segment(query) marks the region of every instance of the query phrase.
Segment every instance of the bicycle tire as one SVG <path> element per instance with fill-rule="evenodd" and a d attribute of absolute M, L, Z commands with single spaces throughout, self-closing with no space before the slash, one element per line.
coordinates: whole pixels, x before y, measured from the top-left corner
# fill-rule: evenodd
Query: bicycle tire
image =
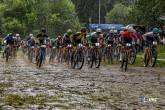
<path fill-rule="evenodd" d="M 77 64 L 77 68 L 79 69 L 83 69 L 82 68 L 84 64 L 84 55 L 82 51 L 78 51 L 76 55 L 77 57 L 77 62 L 76 60 Z M 79 62 L 80 60 L 81 64 L 79 66 Z"/>
<path fill-rule="evenodd" d="M 94 54 L 95 66 L 97 68 L 99 68 L 101 63 L 102 58 L 101 60 L 101 54 L 99 50 L 97 49 L 96 49 Z M 98 59 L 98 64 L 97 62 Z"/>
<path fill-rule="evenodd" d="M 151 65 L 153 68 L 156 64 L 157 60 L 157 53 L 156 49 L 153 49 L 152 53 L 151 54 L 151 59 L 150 57 L 151 61 L 150 59 Z M 153 62 L 152 64 L 152 60 L 153 58 Z M 153 55 L 154 53 L 154 57 Z"/>

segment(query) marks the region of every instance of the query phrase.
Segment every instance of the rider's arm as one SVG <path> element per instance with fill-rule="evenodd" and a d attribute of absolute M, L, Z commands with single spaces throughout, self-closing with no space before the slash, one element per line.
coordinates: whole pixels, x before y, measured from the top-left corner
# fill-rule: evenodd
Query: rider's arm
<path fill-rule="evenodd" d="M 146 36 L 144 35 L 142 35 L 143 40 L 146 41 Z"/>
<path fill-rule="evenodd" d="M 136 34 L 134 33 L 133 32 L 133 36 L 136 40 L 138 44 L 140 41 Z"/>
<path fill-rule="evenodd" d="M 72 35 L 70 35 L 69 37 L 71 44 L 72 42 Z"/>
<path fill-rule="evenodd" d="M 164 42 L 163 41 L 161 38 L 159 32 L 158 34 L 158 38 L 160 42 Z"/>

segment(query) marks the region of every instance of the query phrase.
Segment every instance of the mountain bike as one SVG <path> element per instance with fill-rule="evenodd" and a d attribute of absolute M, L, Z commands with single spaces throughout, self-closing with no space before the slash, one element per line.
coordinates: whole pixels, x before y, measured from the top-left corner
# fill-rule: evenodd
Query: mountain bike
<path fill-rule="evenodd" d="M 157 45 L 157 42 L 155 41 L 151 42 L 148 42 L 149 44 L 148 50 L 146 55 L 144 57 L 144 66 L 147 67 L 149 62 L 150 62 L 150 66 L 153 67 L 155 66 L 157 59 L 157 47 L 156 49 Z"/>
<path fill-rule="evenodd" d="M 29 56 L 30 64 L 35 56 L 35 47 L 33 46 L 31 46 L 29 52 L 30 50 L 29 55 Z"/>
<path fill-rule="evenodd" d="M 114 54 L 114 48 L 112 44 L 108 44 L 107 47 L 107 57 L 108 63 L 109 63 L 113 64 Z"/>
<path fill-rule="evenodd" d="M 54 62 L 54 58 L 56 57 L 56 48 L 57 47 L 53 46 L 50 54 L 49 62 L 52 62 L 50 61 Z"/>
<path fill-rule="evenodd" d="M 41 45 L 40 47 L 39 54 L 38 54 L 36 66 L 41 67 L 41 65 L 44 59 L 45 59 L 45 54 L 46 56 L 45 51 L 46 51 L 45 48 L 46 50 L 46 45 Z"/>
<path fill-rule="evenodd" d="M 99 67 L 101 63 L 102 58 L 101 55 L 102 55 L 99 47 L 100 47 L 100 44 L 99 43 L 95 43 L 94 46 L 95 47 L 91 50 L 92 51 L 88 53 L 90 53 L 88 57 L 88 67 L 91 68 L 93 67 L 93 63 L 95 63 L 95 67 L 98 68 L 99 68 Z"/>
<path fill-rule="evenodd" d="M 126 72 L 128 64 L 128 63 L 133 64 L 134 64 L 136 57 L 136 51 L 133 47 L 132 49 L 132 44 L 130 43 L 126 43 L 124 46 L 124 55 L 122 57 L 121 67 L 122 69 L 124 65 L 124 69 Z"/>
<path fill-rule="evenodd" d="M 72 53 L 71 49 L 72 45 L 70 44 L 68 44 L 66 48 L 65 61 L 67 64 L 68 66 L 71 58 L 71 53 Z"/>
<path fill-rule="evenodd" d="M 80 69 L 83 67 L 84 63 L 84 59 L 83 46 L 80 42 L 77 46 L 77 49 L 75 53 L 72 53 L 71 60 L 71 67 L 74 68 L 75 68 L 76 64 L 77 66 L 77 68 Z"/>

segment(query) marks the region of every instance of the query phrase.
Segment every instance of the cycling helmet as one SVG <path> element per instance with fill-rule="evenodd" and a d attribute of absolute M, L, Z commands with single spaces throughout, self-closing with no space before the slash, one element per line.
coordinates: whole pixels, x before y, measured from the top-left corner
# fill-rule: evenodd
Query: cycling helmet
<path fill-rule="evenodd" d="M 72 33 L 72 31 L 73 30 L 69 29 L 68 28 L 67 33 Z"/>
<path fill-rule="evenodd" d="M 41 32 L 45 33 L 47 31 L 45 30 L 47 29 L 43 28 L 42 27 Z"/>
<path fill-rule="evenodd" d="M 58 38 L 62 38 L 59 34 Z"/>
<path fill-rule="evenodd" d="M 12 37 L 13 36 L 12 33 L 9 33 L 9 36 Z"/>
<path fill-rule="evenodd" d="M 159 31 L 159 29 L 158 28 L 154 28 L 152 31 L 152 32 L 157 34 Z"/>
<path fill-rule="evenodd" d="M 19 37 L 21 35 L 17 34 L 16 33 L 16 37 Z"/>
<path fill-rule="evenodd" d="M 29 34 L 29 37 L 32 37 L 33 35 L 34 34 Z"/>
<path fill-rule="evenodd" d="M 114 30 L 111 30 L 108 32 L 113 33 L 114 33 Z"/>
<path fill-rule="evenodd" d="M 97 33 L 101 33 L 103 31 L 99 28 L 97 28 L 96 31 Z"/>
<path fill-rule="evenodd" d="M 86 28 L 84 26 L 82 29 L 81 27 L 81 32 L 86 32 Z"/>
<path fill-rule="evenodd" d="M 133 33 L 134 31 L 135 30 L 131 27 L 129 27 L 128 30 L 129 33 Z"/>
<path fill-rule="evenodd" d="M 120 31 L 120 34 L 123 34 L 124 32 L 125 31 Z"/>
<path fill-rule="evenodd" d="M 117 33 L 117 30 L 114 30 L 114 33 Z"/>

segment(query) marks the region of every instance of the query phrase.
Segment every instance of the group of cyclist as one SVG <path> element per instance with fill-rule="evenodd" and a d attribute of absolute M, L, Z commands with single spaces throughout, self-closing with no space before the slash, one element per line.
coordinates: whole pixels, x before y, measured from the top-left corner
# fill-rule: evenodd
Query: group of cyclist
<path fill-rule="evenodd" d="M 85 46 L 83 48 L 84 54 L 89 47 L 90 52 L 89 53 L 94 49 L 94 45 L 97 43 L 101 44 L 100 45 L 100 48 L 104 46 L 105 48 L 108 44 L 119 46 L 117 45 L 122 44 L 122 47 L 120 53 L 120 61 L 122 61 L 122 57 L 124 52 L 124 45 L 127 43 L 131 43 L 134 41 L 138 44 L 139 44 L 143 41 L 142 40 L 144 41 L 144 46 L 145 48 L 144 53 L 145 55 L 147 50 L 148 44 L 148 42 L 152 42 L 153 41 L 158 40 L 163 43 L 163 39 L 160 38 L 159 33 L 159 29 L 157 28 L 152 28 L 154 29 L 150 32 L 141 34 L 140 38 L 136 30 L 135 30 L 131 27 L 127 28 L 123 30 L 115 30 L 111 29 L 108 33 L 103 33 L 101 29 L 99 28 L 97 28 L 95 32 L 90 32 L 88 35 L 85 27 L 83 27 L 80 32 L 73 33 L 71 29 L 68 29 L 66 33 L 62 36 L 58 36 L 57 38 L 49 38 L 47 34 L 46 33 L 46 29 L 44 28 L 42 28 L 40 33 L 35 37 L 33 34 L 29 34 L 27 37 L 22 40 L 21 39 L 19 34 L 16 34 L 15 36 L 11 33 L 10 33 L 4 38 L 2 42 L 4 45 L 4 52 L 5 54 L 6 47 L 9 45 L 13 45 L 17 47 L 17 51 L 20 45 L 29 47 L 28 48 L 28 51 L 31 46 L 35 46 L 35 60 L 37 60 L 37 57 L 39 52 L 39 48 L 36 47 L 44 44 L 48 47 L 49 47 L 49 52 L 52 52 L 52 47 L 55 46 L 58 52 L 59 47 L 62 46 L 62 54 L 65 54 L 66 50 L 66 48 L 70 43 L 72 46 L 72 53 L 75 53 L 77 48 L 75 47 L 80 43 L 81 43 Z"/>

